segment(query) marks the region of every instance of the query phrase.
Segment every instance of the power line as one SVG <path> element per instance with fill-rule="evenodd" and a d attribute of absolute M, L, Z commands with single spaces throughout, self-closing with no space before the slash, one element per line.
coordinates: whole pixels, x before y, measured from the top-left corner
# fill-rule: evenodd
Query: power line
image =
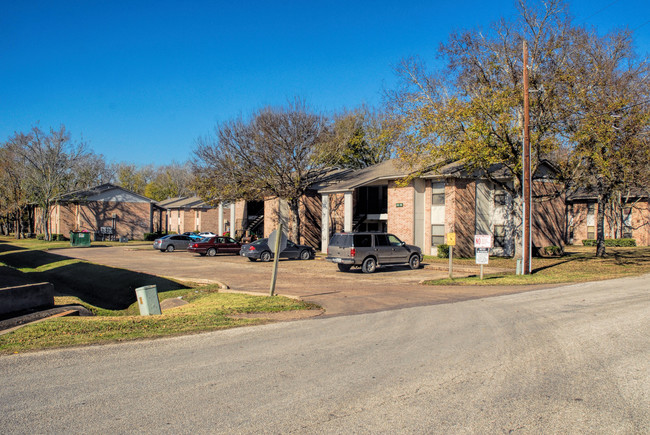
<path fill-rule="evenodd" d="M 622 0 L 616 0 L 612 2 L 603 7 L 591 15 L 587 17 L 582 20 L 581 21 L 585 22 L 590 19 L 596 15 L 600 13 L 611 6 L 621 1 Z"/>

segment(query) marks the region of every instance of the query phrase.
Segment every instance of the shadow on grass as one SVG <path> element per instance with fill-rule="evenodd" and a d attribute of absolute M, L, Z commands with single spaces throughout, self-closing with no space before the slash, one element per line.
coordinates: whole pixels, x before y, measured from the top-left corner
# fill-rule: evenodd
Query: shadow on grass
<path fill-rule="evenodd" d="M 171 280 L 148 274 L 84 262 L 76 262 L 40 272 L 23 273 L 24 278 L 32 282 L 51 282 L 54 286 L 55 296 L 75 296 L 88 303 L 104 309 L 121 310 L 126 308 L 136 301 L 135 289 L 147 285 L 156 285 L 159 293 L 173 290 L 184 289 L 188 287 Z M 63 255 L 40 251 L 28 251 L 4 255 L 1 260 L 14 268 L 35 268 L 65 260 L 77 260 Z"/>
<path fill-rule="evenodd" d="M 8 243 L 0 242 L 0 253 L 25 250 L 25 248 L 20 247 L 9 244 Z"/>
<path fill-rule="evenodd" d="M 70 257 L 52 253 L 47 251 L 33 250 L 25 250 L 23 251 L 10 253 L 1 256 L 0 261 L 14 268 L 31 268 L 33 269 L 53 263 L 70 259 Z"/>

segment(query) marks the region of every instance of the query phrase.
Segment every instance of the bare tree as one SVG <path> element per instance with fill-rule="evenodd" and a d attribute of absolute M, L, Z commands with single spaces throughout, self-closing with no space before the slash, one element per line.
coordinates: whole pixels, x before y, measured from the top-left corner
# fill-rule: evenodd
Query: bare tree
<path fill-rule="evenodd" d="M 291 237 L 299 243 L 300 237 L 300 200 L 311 185 L 332 162 L 322 158 L 320 145 L 327 133 L 327 123 L 324 117 L 311 111 L 303 101 L 297 99 L 282 107 L 266 107 L 253 113 L 248 121 L 241 118 L 222 123 L 216 127 L 214 137 L 198 139 L 194 162 L 197 173 L 197 190 L 206 199 L 214 201 L 271 196 L 286 200 L 291 211 L 292 232 Z"/>
<path fill-rule="evenodd" d="M 58 130 L 50 129 L 49 133 L 45 133 L 37 127 L 33 127 L 29 133 L 17 133 L 7 141 L 8 146 L 20 159 L 24 164 L 25 187 L 29 192 L 29 199 L 40 207 L 42 214 L 45 236 L 50 241 L 49 218 L 52 206 L 58 196 L 66 192 L 74 175 L 73 169 L 79 160 L 86 155 L 84 142 L 74 142 L 63 125 Z"/>

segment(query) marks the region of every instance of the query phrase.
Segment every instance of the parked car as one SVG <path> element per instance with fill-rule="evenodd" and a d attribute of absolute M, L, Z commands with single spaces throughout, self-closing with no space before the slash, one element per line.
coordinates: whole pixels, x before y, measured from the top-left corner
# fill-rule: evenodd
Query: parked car
<path fill-rule="evenodd" d="M 207 237 L 212 237 L 216 236 L 216 234 L 212 232 L 208 231 L 206 232 L 199 232 L 198 235 L 204 238 Z"/>
<path fill-rule="evenodd" d="M 186 232 L 182 233 L 182 235 L 190 237 L 193 240 L 198 240 L 196 241 L 203 239 L 204 237 L 199 235 L 198 233 L 190 232 Z"/>
<path fill-rule="evenodd" d="M 274 256 L 272 251 L 268 244 L 268 238 L 263 238 L 251 243 L 243 245 L 240 251 L 240 255 L 246 257 L 251 261 L 262 260 L 260 261 L 266 262 L 270 261 Z M 283 258 L 307 260 L 315 258 L 315 251 L 312 247 L 304 245 L 298 245 L 291 241 L 287 241 L 287 246 L 280 254 L 279 258 Z"/>
<path fill-rule="evenodd" d="M 183 235 L 167 235 L 162 237 L 155 240 L 153 244 L 153 248 L 165 252 L 172 252 L 176 250 L 186 250 L 192 240 L 189 236 Z"/>
<path fill-rule="evenodd" d="M 384 233 L 376 233 L 360 232 L 358 233 L 339 233 L 334 235 L 329 242 L 326 260 L 335 263 L 341 271 L 348 271 L 354 266 L 360 267 L 364 273 L 371 273 L 381 266 L 407 264 L 413 269 L 419 268 L 422 260 L 421 248 L 406 244 L 392 234 Z"/>
<path fill-rule="evenodd" d="M 188 248 L 187 247 L 188 252 L 198 253 L 202 256 L 208 255 L 209 256 L 214 256 L 218 253 L 230 253 L 239 254 L 242 245 L 230 237 L 220 236 L 214 236 L 216 237 L 205 238 L 190 244 Z"/>

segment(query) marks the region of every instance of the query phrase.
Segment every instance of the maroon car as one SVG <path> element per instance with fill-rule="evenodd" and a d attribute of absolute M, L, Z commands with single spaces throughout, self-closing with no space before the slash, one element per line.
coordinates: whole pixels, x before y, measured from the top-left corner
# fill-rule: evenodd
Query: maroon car
<path fill-rule="evenodd" d="M 213 256 L 219 253 L 227 253 L 238 254 L 241 248 L 241 244 L 229 237 L 221 236 L 217 236 L 213 237 L 205 238 L 190 244 L 188 248 L 187 247 L 188 252 L 192 252 L 200 254 L 202 256 L 208 255 L 209 256 Z"/>

